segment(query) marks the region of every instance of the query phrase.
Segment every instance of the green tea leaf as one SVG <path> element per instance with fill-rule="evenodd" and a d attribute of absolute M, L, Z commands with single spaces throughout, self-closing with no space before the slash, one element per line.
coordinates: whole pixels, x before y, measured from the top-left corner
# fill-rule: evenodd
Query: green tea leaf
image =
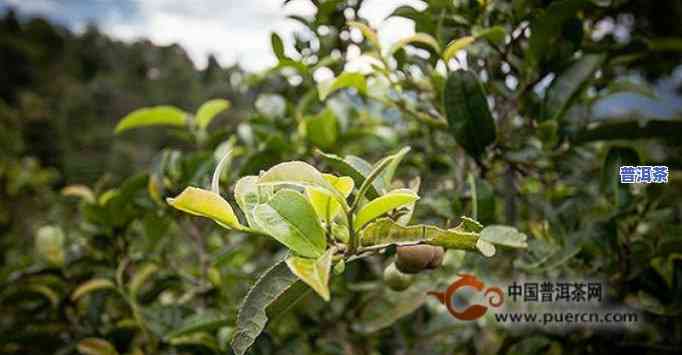
<path fill-rule="evenodd" d="M 335 199 L 327 194 L 322 193 L 314 189 L 306 188 L 305 193 L 320 219 L 327 221 L 333 220 L 341 211 L 341 206 Z M 328 174 L 323 174 L 324 178 L 340 193 L 345 197 L 348 197 L 353 189 L 354 183 L 350 177 L 338 177 Z"/>
<path fill-rule="evenodd" d="M 330 148 L 334 146 L 337 140 L 338 134 L 338 125 L 336 117 L 334 113 L 330 108 L 327 108 L 315 116 L 310 116 L 305 119 L 306 129 L 306 136 L 308 140 L 318 147 L 324 149 Z"/>
<path fill-rule="evenodd" d="M 156 273 L 160 269 L 156 264 L 148 263 L 143 266 L 136 271 L 130 282 L 129 287 L 131 297 L 136 298 L 141 288 L 152 275 Z"/>
<path fill-rule="evenodd" d="M 287 259 L 286 263 L 290 270 L 294 274 L 313 289 L 316 293 L 326 301 L 329 301 L 330 297 L 329 284 L 329 278 L 331 267 L 331 263 L 334 249 L 331 248 L 320 257 L 318 259 L 314 259 L 292 256 Z"/>
<path fill-rule="evenodd" d="M 491 243 L 497 245 L 512 248 L 527 248 L 528 246 L 526 240 L 527 238 L 525 234 L 521 233 L 515 228 L 510 226 L 495 225 L 491 225 L 485 227 L 480 233 L 480 239 Z"/>
<path fill-rule="evenodd" d="M 98 338 L 85 338 L 78 342 L 77 347 L 78 352 L 84 355 L 118 355 L 118 353 L 114 346 L 106 340 Z"/>
<path fill-rule="evenodd" d="M 260 176 L 258 184 L 271 185 L 285 184 L 313 188 L 325 193 L 329 194 L 337 199 L 342 206 L 347 207 L 347 203 L 344 198 L 323 176 L 319 171 L 307 163 L 299 161 L 292 161 L 278 164 L 271 168 Z"/>
<path fill-rule="evenodd" d="M 682 129 L 682 121 L 678 120 L 648 120 L 644 122 L 631 120 L 622 122 L 607 122 L 589 127 L 576 133 L 573 138 L 573 142 L 578 143 L 586 143 L 595 141 L 610 140 L 627 140 L 644 139 L 667 138 L 675 139 L 679 137 L 679 133 Z"/>
<path fill-rule="evenodd" d="M 460 145 L 473 157 L 478 157 L 485 151 L 486 147 L 494 142 L 496 138 L 496 132 L 495 123 L 489 109 L 484 91 L 475 74 L 471 71 L 457 70 L 448 76 L 444 92 L 444 106 L 448 121 L 449 129 Z"/>
<path fill-rule="evenodd" d="M 220 179 L 222 174 L 225 169 L 231 162 L 231 149 L 225 153 L 225 154 L 221 159 L 217 165 L 214 171 L 212 176 L 211 191 L 220 196 Z"/>
<path fill-rule="evenodd" d="M 397 208 L 414 202 L 419 198 L 412 190 L 406 189 L 399 189 L 390 192 L 369 202 L 358 211 L 357 216 L 354 222 L 355 223 L 354 228 L 358 230 L 365 226 L 369 222 Z"/>
<path fill-rule="evenodd" d="M 284 261 L 279 261 L 269 269 L 263 273 L 250 289 L 239 308 L 235 332 L 231 344 L 233 351 L 238 355 L 244 355 L 248 349 L 263 330 L 267 324 L 268 320 L 267 308 L 281 297 L 285 295 L 287 291 L 299 282 L 299 278 L 291 272 L 289 268 Z"/>
<path fill-rule="evenodd" d="M 501 26 L 492 26 L 494 27 L 486 28 L 474 34 L 477 39 L 485 39 L 493 43 L 503 43 L 505 38 L 506 33 L 505 29 Z"/>
<path fill-rule="evenodd" d="M 475 245 L 479 239 L 478 233 L 465 232 L 456 230 L 446 230 L 430 225 L 424 225 L 402 226 L 387 218 L 384 218 L 370 224 L 362 231 L 360 241 L 362 246 L 386 245 L 397 244 L 395 245 L 408 244 L 423 243 L 440 246 L 449 249 L 478 250 Z"/>
<path fill-rule="evenodd" d="M 164 336 L 164 338 L 169 339 L 186 336 L 195 333 L 215 330 L 230 323 L 229 319 L 218 314 L 203 312 L 205 313 L 198 313 L 191 316 L 184 320 L 182 325 Z"/>
<path fill-rule="evenodd" d="M 403 207 L 404 212 L 397 218 L 396 222 L 399 224 L 404 226 L 408 225 L 411 219 L 414 212 L 416 201 Z M 411 181 L 410 180 L 409 189 L 416 195 L 418 195 L 421 182 L 421 177 L 417 177 Z"/>
<path fill-rule="evenodd" d="M 282 189 L 277 192 L 271 200 L 266 203 L 256 206 L 254 210 L 254 219 L 258 228 L 277 240 L 299 255 L 306 257 L 315 258 L 321 256 L 326 248 L 326 238 L 315 210 L 301 193 L 288 189 Z"/>
<path fill-rule="evenodd" d="M 346 23 L 349 27 L 358 29 L 374 48 L 381 54 L 381 47 L 379 39 L 377 33 L 372 29 L 368 26 L 366 24 L 354 21 L 350 21 Z"/>
<path fill-rule="evenodd" d="M 454 40 L 449 43 L 446 47 L 442 54 L 443 60 L 447 63 L 451 59 L 461 50 L 467 47 L 475 42 L 476 38 L 473 36 L 466 36 Z"/>
<path fill-rule="evenodd" d="M 531 35 L 529 39 L 528 57 L 532 64 L 539 64 L 542 60 L 561 37 L 564 25 L 571 19 L 575 17 L 579 10 L 591 3 L 587 0 L 561 0 L 552 2 L 545 11 L 535 18 L 531 23 Z"/>
<path fill-rule="evenodd" d="M 356 186 L 360 186 L 369 174 L 372 169 L 372 165 L 368 162 L 358 157 L 350 155 L 343 158 L 333 154 L 329 154 L 319 151 L 318 152 L 328 164 L 342 175 L 346 175 L 352 178 Z M 381 193 L 384 189 L 383 180 L 375 180 L 369 188 L 366 195 L 370 198 L 375 198 L 381 195 Z"/>
<path fill-rule="evenodd" d="M 400 40 L 391 46 L 389 50 L 389 56 L 393 55 L 399 50 L 405 46 L 409 44 L 417 43 L 429 46 L 437 53 L 441 53 L 441 49 L 436 39 L 432 36 L 426 33 L 416 33 L 416 34 Z"/>
<path fill-rule="evenodd" d="M 271 44 L 273 52 L 277 58 L 279 60 L 287 58 L 285 54 L 284 46 L 283 42 L 281 38 L 278 34 L 273 32 L 271 35 L 270 40 L 271 38 Z"/>
<path fill-rule="evenodd" d="M 318 92 L 320 100 L 323 101 L 331 94 L 338 90 L 346 88 L 354 88 L 362 95 L 366 95 L 367 91 L 367 83 L 364 74 L 348 72 L 344 72 L 334 79 L 322 82 L 318 84 Z"/>
<path fill-rule="evenodd" d="M 226 228 L 243 229 L 243 226 L 239 222 L 230 204 L 219 195 L 211 191 L 189 186 L 181 194 L 174 198 L 167 198 L 167 203 L 177 209 L 195 215 L 210 218 L 220 225 Z"/>
<path fill-rule="evenodd" d="M 70 185 L 62 188 L 62 196 L 75 196 L 80 198 L 89 203 L 95 203 L 95 195 L 93 191 L 88 187 L 84 185 Z"/>
<path fill-rule="evenodd" d="M 63 266 L 65 262 L 64 241 L 65 237 L 61 228 L 57 226 L 44 226 L 37 230 L 35 241 L 35 246 L 38 256 L 44 260 L 49 264 L 53 266 L 59 267 Z"/>
<path fill-rule="evenodd" d="M 83 296 L 89 293 L 99 290 L 107 289 L 111 289 L 115 288 L 115 284 L 111 280 L 103 278 L 94 278 L 83 283 L 76 288 L 73 292 L 71 296 L 71 300 L 75 302 Z"/>
<path fill-rule="evenodd" d="M 198 126 L 203 129 L 207 127 L 218 114 L 230 108 L 231 103 L 227 100 L 223 99 L 214 99 L 206 102 L 202 104 L 199 108 L 196 113 L 195 120 Z"/>
<path fill-rule="evenodd" d="M 156 106 L 154 107 L 144 108 L 133 111 L 122 119 L 117 125 L 115 129 L 115 133 L 118 134 L 129 129 L 137 128 L 138 127 L 163 125 L 172 126 L 184 126 L 187 122 L 187 113 L 174 106 Z"/>
<path fill-rule="evenodd" d="M 621 166 L 635 166 L 639 164 L 640 160 L 637 151 L 629 147 L 619 147 L 615 146 L 610 148 L 603 163 L 600 185 L 602 192 L 610 199 L 612 199 L 614 205 L 619 208 L 625 207 L 633 198 L 628 185 L 620 183 L 620 179 L 619 170 Z"/>
<path fill-rule="evenodd" d="M 569 68 L 553 81 L 547 92 L 542 116 L 545 120 L 560 119 L 570 106 L 576 96 L 584 86 L 585 83 L 603 63 L 606 57 L 604 55 L 588 54 L 580 58 Z"/>
<path fill-rule="evenodd" d="M 235 199 L 245 216 L 250 227 L 253 228 L 257 228 L 253 215 L 253 211 L 256 206 L 267 202 L 271 198 L 274 193 L 274 187 L 271 185 L 258 185 L 258 177 L 254 176 L 245 176 L 237 181 L 234 190 Z"/>

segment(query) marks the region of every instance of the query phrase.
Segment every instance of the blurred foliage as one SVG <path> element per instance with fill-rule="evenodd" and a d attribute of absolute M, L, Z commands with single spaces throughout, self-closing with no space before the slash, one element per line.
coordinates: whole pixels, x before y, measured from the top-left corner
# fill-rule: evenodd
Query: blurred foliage
<path fill-rule="evenodd" d="M 223 68 L 211 57 L 207 68 L 197 71 L 181 47 L 114 41 L 91 26 L 79 35 L 40 19 L 19 20 L 10 10 L 0 22 L 0 266 L 0 354 L 197 354 L 232 353 L 230 341 L 244 330 L 238 311 L 247 292 L 266 270 L 283 274 L 285 297 L 258 300 L 270 306 L 252 312 L 258 321 L 270 320 L 251 348 L 252 354 L 583 353 L 623 352 L 678 353 L 682 343 L 682 117 L 643 117 L 635 113 L 616 119 L 594 119 L 594 105 L 622 91 L 651 96 L 657 79 L 668 78 L 682 65 L 682 6 L 679 1 L 592 0 L 428 1 L 421 7 L 400 6 L 390 16 L 413 20 L 417 35 L 387 46 L 359 13 L 363 0 L 315 0 L 315 17 L 291 16 L 305 26 L 289 49 L 275 33 L 270 39 L 278 65 L 259 73 L 245 73 L 237 67 Z M 370 183 L 359 206 L 394 189 L 408 187 L 420 193 L 410 224 L 430 224 L 442 231 L 474 218 L 484 225 L 507 224 L 528 235 L 528 251 L 499 251 L 494 258 L 457 250 L 447 250 L 441 268 L 412 275 L 409 287 L 398 293 L 383 275 L 393 273 L 395 247 L 384 248 L 380 254 L 337 263 L 329 281 L 329 303 L 298 281 L 280 262 L 288 252 L 276 241 L 237 227 L 227 231 L 211 221 L 178 212 L 165 201 L 191 186 L 209 190 L 234 207 L 243 203 L 234 199 L 235 182 L 286 161 L 305 161 L 321 171 L 353 178 L 357 190 L 378 161 L 405 146 L 413 147 L 393 176 Z M 426 290 L 444 289 L 461 271 L 492 279 L 605 279 L 610 303 L 638 310 L 646 316 L 639 329 L 600 332 L 588 328 L 566 333 L 540 328 L 504 328 L 486 318 L 473 322 L 455 322 L 441 305 L 426 299 Z M 669 184 L 623 185 L 616 183 L 618 166 L 625 163 L 670 166 Z M 250 226 L 249 209 L 234 209 L 235 220 Z M 401 210 L 387 213 L 397 225 L 410 223 Z M 344 234 L 333 229 L 332 234 L 345 243 Z M 215 168 L 228 151 L 227 165 Z"/>

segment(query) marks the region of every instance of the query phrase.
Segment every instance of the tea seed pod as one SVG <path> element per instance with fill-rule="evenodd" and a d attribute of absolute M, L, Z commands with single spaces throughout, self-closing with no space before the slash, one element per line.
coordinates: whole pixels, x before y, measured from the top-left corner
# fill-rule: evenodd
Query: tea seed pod
<path fill-rule="evenodd" d="M 410 287 L 414 281 L 414 276 L 402 273 L 396 267 L 395 263 L 390 263 L 384 271 L 384 281 L 392 290 L 397 291 L 402 291 Z"/>
<path fill-rule="evenodd" d="M 423 245 L 401 246 L 397 248 L 396 266 L 401 272 L 410 274 L 417 273 L 426 269 L 433 269 L 437 267 L 442 263 L 443 253 L 444 253 L 443 248 L 439 247 L 421 244 Z"/>

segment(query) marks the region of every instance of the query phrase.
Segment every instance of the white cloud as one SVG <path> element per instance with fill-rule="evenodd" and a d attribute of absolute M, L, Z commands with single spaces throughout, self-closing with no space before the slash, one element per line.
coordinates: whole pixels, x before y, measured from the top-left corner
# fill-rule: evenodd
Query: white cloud
<path fill-rule="evenodd" d="M 293 50 L 293 33 L 303 29 L 303 25 L 285 16 L 292 14 L 312 16 L 316 10 L 310 0 L 292 0 L 285 7 L 282 0 L 191 0 L 124 0 L 120 2 L 99 0 L 81 7 L 97 7 L 92 15 L 103 31 L 118 39 L 130 41 L 146 37 L 158 45 L 180 44 L 188 53 L 198 67 L 205 67 L 209 53 L 213 53 L 222 65 L 228 65 L 237 61 L 248 70 L 261 70 L 276 63 L 270 47 L 270 32 L 277 32 L 283 39 L 289 51 Z M 368 19 L 371 25 L 378 28 L 380 40 L 387 45 L 414 33 L 414 26 L 409 20 L 398 18 L 384 19 L 398 6 L 407 4 L 420 8 L 424 8 L 424 2 L 416 0 L 366 0 L 360 10 L 360 15 Z M 74 30 L 83 29 L 83 20 L 75 15 L 64 14 L 67 4 L 54 0 L 0 0 L 27 13 L 66 19 Z"/>

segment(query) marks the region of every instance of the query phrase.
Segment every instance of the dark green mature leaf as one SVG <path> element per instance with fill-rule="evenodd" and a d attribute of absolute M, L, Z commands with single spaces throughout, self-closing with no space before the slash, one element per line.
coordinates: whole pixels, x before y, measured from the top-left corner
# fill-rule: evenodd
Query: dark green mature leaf
<path fill-rule="evenodd" d="M 326 238 L 314 208 L 302 194 L 296 191 L 288 189 L 281 189 L 267 203 L 256 206 L 253 211 L 254 220 L 258 228 L 277 240 L 299 255 L 311 258 L 316 258 L 322 255 L 326 248 Z"/>
<path fill-rule="evenodd" d="M 297 276 L 292 273 L 284 261 L 280 261 L 264 272 L 250 289 L 243 301 L 238 314 L 236 328 L 231 344 L 233 351 L 238 355 L 244 355 L 248 349 L 263 330 L 267 324 L 269 317 L 267 310 L 269 306 L 274 304 L 277 300 L 284 297 L 294 300 L 301 299 L 296 297 L 286 296 L 287 291 L 291 289 L 295 289 L 302 291 L 310 288 L 306 288 L 294 287 L 298 283 L 302 283 Z M 287 308 L 280 304 L 277 309 L 283 309 Z"/>
<path fill-rule="evenodd" d="M 587 0 L 562 0 L 552 2 L 546 10 L 531 23 L 531 35 L 529 39 L 529 60 L 534 64 L 539 64 L 542 60 L 556 43 L 561 36 L 563 28 L 566 22 L 574 18 L 579 10 L 587 6 L 590 2 Z"/>
<path fill-rule="evenodd" d="M 495 123 L 489 109 L 484 91 L 476 76 L 472 71 L 458 70 L 449 75 L 445 84 L 444 97 L 444 106 L 450 131 L 454 136 L 459 144 L 473 157 L 478 157 L 485 151 L 486 147 L 494 142 L 496 138 L 496 132 Z"/>
<path fill-rule="evenodd" d="M 164 336 L 168 339 L 172 338 L 180 337 L 199 332 L 210 331 L 228 324 L 230 319 L 215 313 L 197 313 L 184 320 L 181 326 L 173 330 Z"/>
<path fill-rule="evenodd" d="M 368 334 L 373 333 L 390 326 L 400 319 L 414 312 L 426 302 L 427 296 L 427 291 L 433 288 L 433 284 L 429 282 L 423 282 L 418 284 L 414 285 L 404 292 L 385 291 L 385 294 L 378 297 L 369 305 L 364 309 L 357 320 L 352 326 L 355 331 L 364 334 Z"/>
<path fill-rule="evenodd" d="M 560 119 L 567 110 L 573 100 L 583 87 L 585 83 L 603 63 L 606 57 L 604 55 L 588 54 L 579 59 L 557 78 L 553 82 L 547 92 L 542 116 L 544 120 Z"/>
<path fill-rule="evenodd" d="M 271 35 L 271 44 L 273 52 L 278 59 L 281 60 L 286 58 L 283 41 L 279 35 L 273 32 Z"/>
<path fill-rule="evenodd" d="M 637 151 L 629 147 L 611 147 L 608 152 L 604 162 L 601 177 L 601 188 L 603 193 L 608 196 L 613 198 L 614 205 L 620 208 L 626 206 L 631 199 L 631 194 L 628 184 L 620 184 L 619 170 L 621 166 L 633 166 L 638 165 L 640 160 Z"/>
<path fill-rule="evenodd" d="M 649 120 L 643 123 L 639 121 L 615 122 L 608 122 L 577 132 L 572 140 L 576 144 L 605 140 L 625 140 L 640 139 L 663 138 L 671 138 L 680 137 L 680 132 L 682 132 L 682 121 L 678 120 Z"/>

